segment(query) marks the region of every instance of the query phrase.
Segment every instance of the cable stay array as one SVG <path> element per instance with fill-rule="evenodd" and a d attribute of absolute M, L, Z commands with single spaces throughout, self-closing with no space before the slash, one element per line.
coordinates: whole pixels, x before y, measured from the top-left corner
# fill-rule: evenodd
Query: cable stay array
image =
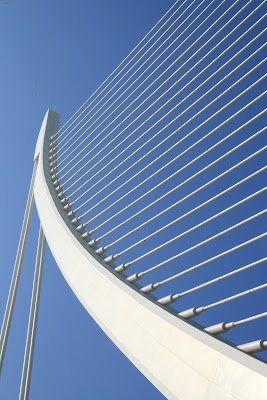
<path fill-rule="evenodd" d="M 184 320 L 191 321 L 209 335 L 215 336 L 227 341 L 241 351 L 252 354 L 267 350 L 266 271 L 267 182 L 266 87 L 266 1 L 234 1 L 178 0 L 129 54 L 50 140 L 47 158 L 53 195 L 57 198 L 61 214 L 69 221 L 73 231 L 98 260 L 112 268 L 114 273 L 142 295 Z"/>

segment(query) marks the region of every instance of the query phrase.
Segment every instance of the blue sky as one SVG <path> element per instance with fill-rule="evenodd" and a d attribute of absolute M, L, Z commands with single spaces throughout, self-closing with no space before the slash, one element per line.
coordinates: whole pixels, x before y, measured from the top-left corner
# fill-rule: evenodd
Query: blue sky
<path fill-rule="evenodd" d="M 0 273 L 0 320 L 3 316 L 32 169 L 35 143 L 46 108 L 57 108 L 63 124 L 145 35 L 174 2 L 165 0 L 107 1 L 50 1 L 42 2 L 10 0 L 7 4 L 0 0 L 0 78 L 1 178 L 2 238 L 0 242 L 2 258 Z M 30 398 L 35 399 L 105 399 L 109 398 L 124 399 L 148 398 L 159 399 L 164 398 L 130 363 L 109 340 L 82 307 L 65 282 L 48 249 L 46 253 Z M 0 397 L 6 400 L 17 398 L 20 381 L 34 264 L 34 256 L 38 233 L 38 220 L 35 210 L 28 243 L 0 388 Z M 181 211 L 174 210 L 159 221 L 156 227 L 171 220 L 176 213 L 183 212 L 209 197 L 264 165 L 266 161 L 263 154 L 235 175 L 219 182 L 181 207 Z M 265 173 L 221 201 L 214 203 L 183 223 L 184 230 L 257 190 L 263 186 Z M 207 277 L 213 278 L 222 273 L 243 265 L 266 255 L 263 240 L 255 246 L 222 261 L 214 268 L 212 263 L 206 270 Z M 251 214 L 251 209 L 258 211 L 263 208 L 266 197 L 260 196 L 256 200 L 221 218 L 208 231 L 204 228 L 190 236 L 190 241 L 198 241 L 207 233 L 211 234 L 241 220 Z M 205 247 L 203 253 L 183 258 L 182 263 L 194 263 L 207 252 L 222 251 L 241 240 L 246 240 L 263 232 L 262 221 L 255 221 L 243 229 L 210 247 Z M 190 190 L 219 173 L 266 144 L 266 133 L 248 145 L 188 186 Z M 263 126 L 264 122 L 262 118 L 181 175 L 183 179 L 212 161 Z M 248 281 L 255 286 L 261 282 L 267 264 L 257 267 L 258 274 L 248 273 L 239 281 L 232 278 L 226 288 L 229 296 L 237 286 L 241 291 L 249 288 Z M 212 310 L 210 321 L 204 313 L 198 321 L 204 325 L 220 322 L 225 318 L 235 318 L 241 304 L 237 301 L 225 307 L 225 312 Z M 168 247 L 164 252 L 148 257 L 144 264 L 133 266 L 131 274 L 165 259 L 187 244 L 187 238 Z M 202 107 L 258 63 L 263 58 L 262 51 L 218 89 L 202 102 Z M 262 66 L 253 78 L 249 77 L 203 115 L 206 118 L 251 84 L 264 71 Z M 254 296 L 245 309 L 241 308 L 240 318 L 264 311 L 266 295 L 262 293 Z M 178 282 L 159 288 L 158 297 L 192 286 L 191 277 L 186 275 Z M 242 343 L 254 339 L 249 323 L 246 330 L 237 329 L 225 335 L 227 339 Z M 235 128 L 264 108 L 262 100 L 232 123 Z M 205 304 L 206 298 L 200 298 L 203 304 L 193 303 L 199 301 L 198 293 L 177 303 L 177 310 Z M 151 248 L 178 233 L 175 226 L 146 245 Z M 172 173 L 198 154 L 199 149 L 166 170 L 165 175 Z M 164 269 L 156 275 L 145 277 L 143 285 L 172 275 Z M 233 126 L 228 126 L 207 142 L 210 146 L 231 130 Z M 121 260 L 126 262 L 145 251 L 141 245 Z M 135 198 L 157 183 L 158 177 L 134 194 Z M 242 99 L 225 113 L 225 118 L 244 104 Z M 261 335 L 266 331 L 266 319 L 256 323 Z M 212 287 L 207 293 L 215 302 L 218 290 Z M 169 205 L 176 197 L 172 197 L 161 204 L 154 212 Z M 137 235 L 123 242 L 123 249 L 138 239 Z M 164 187 L 168 190 L 178 183 L 180 178 L 176 178 Z M 234 40 L 249 27 L 248 23 L 235 33 Z M 253 99 L 263 90 L 259 84 L 251 95 Z M 203 275 L 200 270 L 192 282 L 200 283 Z M 159 165 L 163 165 L 177 154 L 173 151 Z M 224 62 L 237 51 L 236 46 L 223 58 Z M 170 272 L 175 273 L 178 265 L 176 261 L 170 264 Z M 154 199 L 154 193 L 133 210 Z M 145 178 L 157 169 L 158 164 L 146 172 Z M 238 19 L 239 23 L 251 9 L 252 5 Z M 206 72 L 205 78 L 216 70 L 214 66 Z M 179 191 L 180 196 L 187 194 L 187 186 Z M 253 37 L 252 32 L 243 40 L 244 44 Z M 220 12 L 224 11 L 232 2 L 228 0 Z M 141 234 L 149 234 L 151 228 L 147 226 Z M 111 241 L 119 237 L 114 234 L 106 239 Z M 259 12 L 252 17 L 253 23 L 260 16 Z M 234 7 L 225 20 L 236 13 Z M 205 143 L 200 146 L 200 153 L 206 149 Z M 141 216 L 134 224 L 139 225 L 143 220 Z M 245 58 L 238 58 L 232 68 Z M 213 120 L 207 127 L 211 130 L 214 126 Z M 208 63 L 198 66 L 197 73 Z M 261 304 L 255 313 L 253 305 Z M 210 84 L 215 84 L 219 78 L 215 77 Z M 195 120 L 188 128 L 195 129 Z M 219 115 L 214 124 L 222 122 Z M 203 129 L 198 134 L 202 136 L 207 132 Z M 175 143 L 176 136 L 167 143 Z M 228 29 L 234 29 L 235 21 Z M 107 231 L 108 224 L 100 233 Z M 109 254 L 118 251 L 116 247 Z M 197 123 L 203 122 L 200 116 Z M 257 0 L 253 5 L 262 3 Z"/>
<path fill-rule="evenodd" d="M 1 239 L 0 302 L 0 320 L 3 317 L 32 169 L 35 144 L 42 120 L 47 109 L 56 107 L 61 116 L 61 121 L 65 121 L 102 82 L 167 10 L 174 1 L 137 0 L 133 2 L 101 0 L 97 1 L 27 1 L 10 0 L 7 5 L 0 1 L 0 52 L 1 56 L 0 71 L 0 106 L 1 110 L 0 127 L 2 144 L 1 149 L 1 181 L 2 185 L 1 208 L 5 209 Z M 98 327 L 77 300 L 62 277 L 48 249 L 46 249 L 45 263 L 30 399 L 105 399 L 109 398 L 124 399 L 146 398 L 161 399 L 164 398 L 120 352 Z M 38 219 L 34 211 L 13 320 L 0 387 L 0 397 L 4 400 L 14 399 L 18 396 L 26 335 L 28 314 L 34 265 L 34 256 L 38 233 Z"/>

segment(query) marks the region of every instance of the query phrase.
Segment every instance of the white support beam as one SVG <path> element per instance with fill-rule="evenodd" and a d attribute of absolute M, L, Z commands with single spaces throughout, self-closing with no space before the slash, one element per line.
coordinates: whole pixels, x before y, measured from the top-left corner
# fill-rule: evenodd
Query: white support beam
<path fill-rule="evenodd" d="M 2 370 L 8 339 L 15 304 L 17 291 L 19 283 L 26 245 L 34 201 L 33 196 L 33 190 L 38 161 L 36 158 L 34 165 L 34 167 L 30 185 L 28 197 L 25 211 L 20 237 L 14 267 L 9 293 L 0 336 L 0 376 Z"/>
<path fill-rule="evenodd" d="M 20 391 L 19 396 L 19 400 L 28 400 L 31 378 L 32 366 L 36 333 L 38 316 L 41 287 L 43 267 L 44 256 L 45 248 L 45 239 L 41 225 L 40 225 L 38 242 L 37 247 L 36 259 L 34 275 L 32 294 L 29 317 L 27 335 L 24 357 L 23 367 L 21 381 Z"/>

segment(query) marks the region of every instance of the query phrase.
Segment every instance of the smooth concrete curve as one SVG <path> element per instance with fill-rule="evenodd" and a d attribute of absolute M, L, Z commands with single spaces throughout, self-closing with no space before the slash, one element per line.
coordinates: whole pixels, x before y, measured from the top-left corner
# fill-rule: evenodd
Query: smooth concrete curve
<path fill-rule="evenodd" d="M 213 337 L 175 315 L 169 307 L 168 311 L 156 304 L 152 297 L 139 294 L 138 288 L 125 283 L 124 278 L 116 274 L 101 258 L 93 256 L 79 237 L 69 229 L 67 219 L 63 216 L 53 198 L 53 187 L 49 188 L 48 163 L 46 162 L 49 137 L 57 131 L 60 117 L 56 112 L 48 110 L 41 128 L 36 148 L 35 158 L 38 162 L 34 192 L 38 212 L 48 244 L 63 275 L 73 291 L 82 304 L 108 336 L 147 378 L 169 399 L 196 400 L 265 400 L 267 391 L 267 365 L 255 358 L 248 355 L 219 339 Z"/>

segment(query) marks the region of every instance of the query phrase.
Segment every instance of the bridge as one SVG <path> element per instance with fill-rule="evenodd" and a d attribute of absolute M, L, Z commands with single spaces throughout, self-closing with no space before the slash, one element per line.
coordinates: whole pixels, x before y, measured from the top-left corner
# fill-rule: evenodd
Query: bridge
<path fill-rule="evenodd" d="M 58 112 L 47 110 L 37 141 L 32 178 L 0 340 L 0 369 L 3 363 L 34 200 L 40 220 L 40 227 L 30 315 L 19 399 L 28 398 L 42 274 L 44 249 L 46 241 L 64 277 L 81 303 L 129 360 L 169 399 L 200 399 L 255 399 L 265 399 L 267 387 L 266 348 L 266 294 L 267 284 L 264 279 L 266 268 L 266 176 L 265 51 L 266 33 L 265 22 L 266 2 L 250 1 L 176 1 L 176 2 L 145 37 L 67 122 L 60 127 Z"/>

